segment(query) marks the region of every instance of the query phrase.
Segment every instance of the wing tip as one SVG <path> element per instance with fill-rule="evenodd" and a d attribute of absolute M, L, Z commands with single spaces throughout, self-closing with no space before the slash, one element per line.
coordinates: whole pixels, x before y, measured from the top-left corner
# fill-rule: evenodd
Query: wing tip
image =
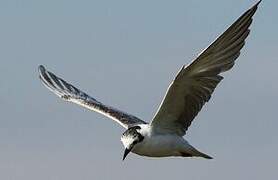
<path fill-rule="evenodd" d="M 43 74 L 45 74 L 46 70 L 44 66 L 43 65 L 39 65 L 38 67 L 39 77 L 42 81 Z"/>
<path fill-rule="evenodd" d="M 39 74 L 39 78 L 41 81 L 46 87 L 52 91 L 59 91 L 61 87 L 57 88 L 57 87 L 54 83 L 52 77 L 48 74 L 51 73 L 47 71 L 43 65 L 39 65 L 38 68 Z"/>
<path fill-rule="evenodd" d="M 43 65 L 39 65 L 38 67 L 38 71 L 41 72 L 45 72 L 46 69 L 45 68 Z"/>
<path fill-rule="evenodd" d="M 262 1 L 263 0 L 259 0 L 255 5 L 250 8 L 251 11 L 256 11 L 259 5 Z"/>
<path fill-rule="evenodd" d="M 262 1 L 263 0 L 259 0 L 255 5 L 256 6 L 258 6 Z"/>

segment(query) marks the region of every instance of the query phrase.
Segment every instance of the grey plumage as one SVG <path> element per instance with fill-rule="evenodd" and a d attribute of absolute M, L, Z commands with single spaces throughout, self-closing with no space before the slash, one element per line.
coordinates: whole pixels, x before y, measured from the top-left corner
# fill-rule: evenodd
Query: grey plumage
<path fill-rule="evenodd" d="M 158 111 L 150 124 L 159 132 L 160 131 L 171 133 L 175 133 L 183 136 L 195 117 L 206 102 L 208 102 L 216 87 L 223 78 L 220 74 L 231 69 L 234 65 L 235 61 L 240 55 L 240 51 L 244 45 L 246 39 L 250 32 L 249 27 L 251 24 L 253 16 L 257 9 L 258 4 L 262 1 L 260 1 L 246 12 L 235 22 L 220 36 L 191 63 L 187 66 L 183 66 L 169 87 L 165 97 Z"/>
<path fill-rule="evenodd" d="M 105 105 L 93 98 L 88 95 L 72 85 L 48 71 L 41 65 L 40 67 L 39 65 L 39 76 L 43 83 L 46 87 L 64 100 L 78 104 L 91 110 L 93 110 L 111 118 L 116 121 L 124 127 L 126 128 L 131 127 L 138 124 L 145 124 L 145 122 L 134 116 L 124 112 L 112 107 L 108 106 Z"/>

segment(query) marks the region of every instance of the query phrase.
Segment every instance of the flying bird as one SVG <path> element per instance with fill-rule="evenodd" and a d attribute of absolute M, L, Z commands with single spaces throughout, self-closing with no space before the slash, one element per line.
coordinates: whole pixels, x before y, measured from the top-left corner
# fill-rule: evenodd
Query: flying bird
<path fill-rule="evenodd" d="M 249 28 L 252 22 L 252 18 L 256 11 L 258 6 L 261 1 L 258 1 L 255 5 L 248 10 L 241 16 L 221 35 L 210 45 L 190 64 L 182 67 L 173 81 L 170 85 L 164 98 L 152 121 L 148 123 L 132 115 L 102 103 L 64 80 L 51 72 L 46 70 L 44 66 L 39 65 L 39 76 L 43 84 L 51 91 L 66 101 L 75 103 L 84 107 L 102 114 L 112 119 L 117 122 L 127 130 L 121 135 L 121 140 L 125 148 L 123 158 L 123 161 L 130 152 L 140 155 L 151 157 L 166 157 L 170 156 L 193 157 L 201 157 L 211 159 L 213 157 L 201 152 L 188 143 L 188 141 L 183 138 L 192 122 L 206 102 L 208 102 L 216 87 L 224 77 L 220 74 L 231 69 L 234 65 L 235 61 L 240 55 L 240 51 L 243 47 L 246 39 L 250 32 Z"/>

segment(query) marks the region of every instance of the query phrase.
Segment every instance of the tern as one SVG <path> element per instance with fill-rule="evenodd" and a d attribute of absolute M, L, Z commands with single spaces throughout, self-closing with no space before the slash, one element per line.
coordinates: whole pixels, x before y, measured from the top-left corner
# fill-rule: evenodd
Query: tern
<path fill-rule="evenodd" d="M 212 159 L 212 157 L 206 154 L 201 152 L 188 143 L 183 137 L 194 119 L 197 115 L 205 103 L 208 102 L 216 87 L 223 78 L 220 74 L 229 70 L 234 66 L 235 60 L 240 56 L 240 51 L 243 47 L 246 39 L 250 32 L 249 28 L 252 22 L 252 18 L 256 11 L 258 6 L 261 1 L 258 1 L 255 5 L 248 10 L 241 16 L 221 35 L 210 45 L 193 61 L 188 65 L 182 67 L 170 85 L 164 98 L 152 121 L 148 123 L 132 115 L 102 103 L 49 71 L 46 70 L 44 66 L 39 65 L 39 76 L 43 84 L 51 91 L 64 100 L 70 102 L 75 103 L 84 107 L 102 114 L 112 119 L 117 122 L 127 130 L 120 137 L 125 149 L 123 159 L 123 161 L 130 152 L 143 156 L 154 157 L 167 157 L 171 156 L 190 157 L 202 157 L 208 159 Z"/>

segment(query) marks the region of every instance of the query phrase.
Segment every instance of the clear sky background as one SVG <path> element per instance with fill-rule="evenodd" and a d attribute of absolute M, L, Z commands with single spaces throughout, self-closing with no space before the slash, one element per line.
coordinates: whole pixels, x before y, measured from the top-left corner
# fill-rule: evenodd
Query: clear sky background
<path fill-rule="evenodd" d="M 154 159 L 131 154 L 122 163 L 123 148 L 120 137 L 124 129 L 112 121 L 98 114 L 64 102 L 43 87 L 38 78 L 37 66 L 41 64 L 94 97 L 103 102 L 133 114 L 147 121 L 151 120 L 163 97 L 169 84 L 181 66 L 190 62 L 209 44 L 246 10 L 254 4 L 256 0 L 189 0 L 161 1 L 101 0 L 97 1 L 87 0 L 74 1 L 70 0 L 0 0 L 0 114 L 0 180 L 55 180 L 130 179 L 134 180 L 153 179 L 227 180 L 244 179 L 260 180 L 264 179 L 273 180 L 277 179 L 278 155 L 277 131 L 278 83 L 277 60 L 278 40 L 278 0 L 263 0 L 255 16 L 251 33 L 239 59 L 233 69 L 225 74 L 225 78 L 217 88 L 211 100 L 203 109 L 190 128 L 186 137 L 190 143 L 202 151 L 214 157 L 214 160 L 179 158 Z"/>

